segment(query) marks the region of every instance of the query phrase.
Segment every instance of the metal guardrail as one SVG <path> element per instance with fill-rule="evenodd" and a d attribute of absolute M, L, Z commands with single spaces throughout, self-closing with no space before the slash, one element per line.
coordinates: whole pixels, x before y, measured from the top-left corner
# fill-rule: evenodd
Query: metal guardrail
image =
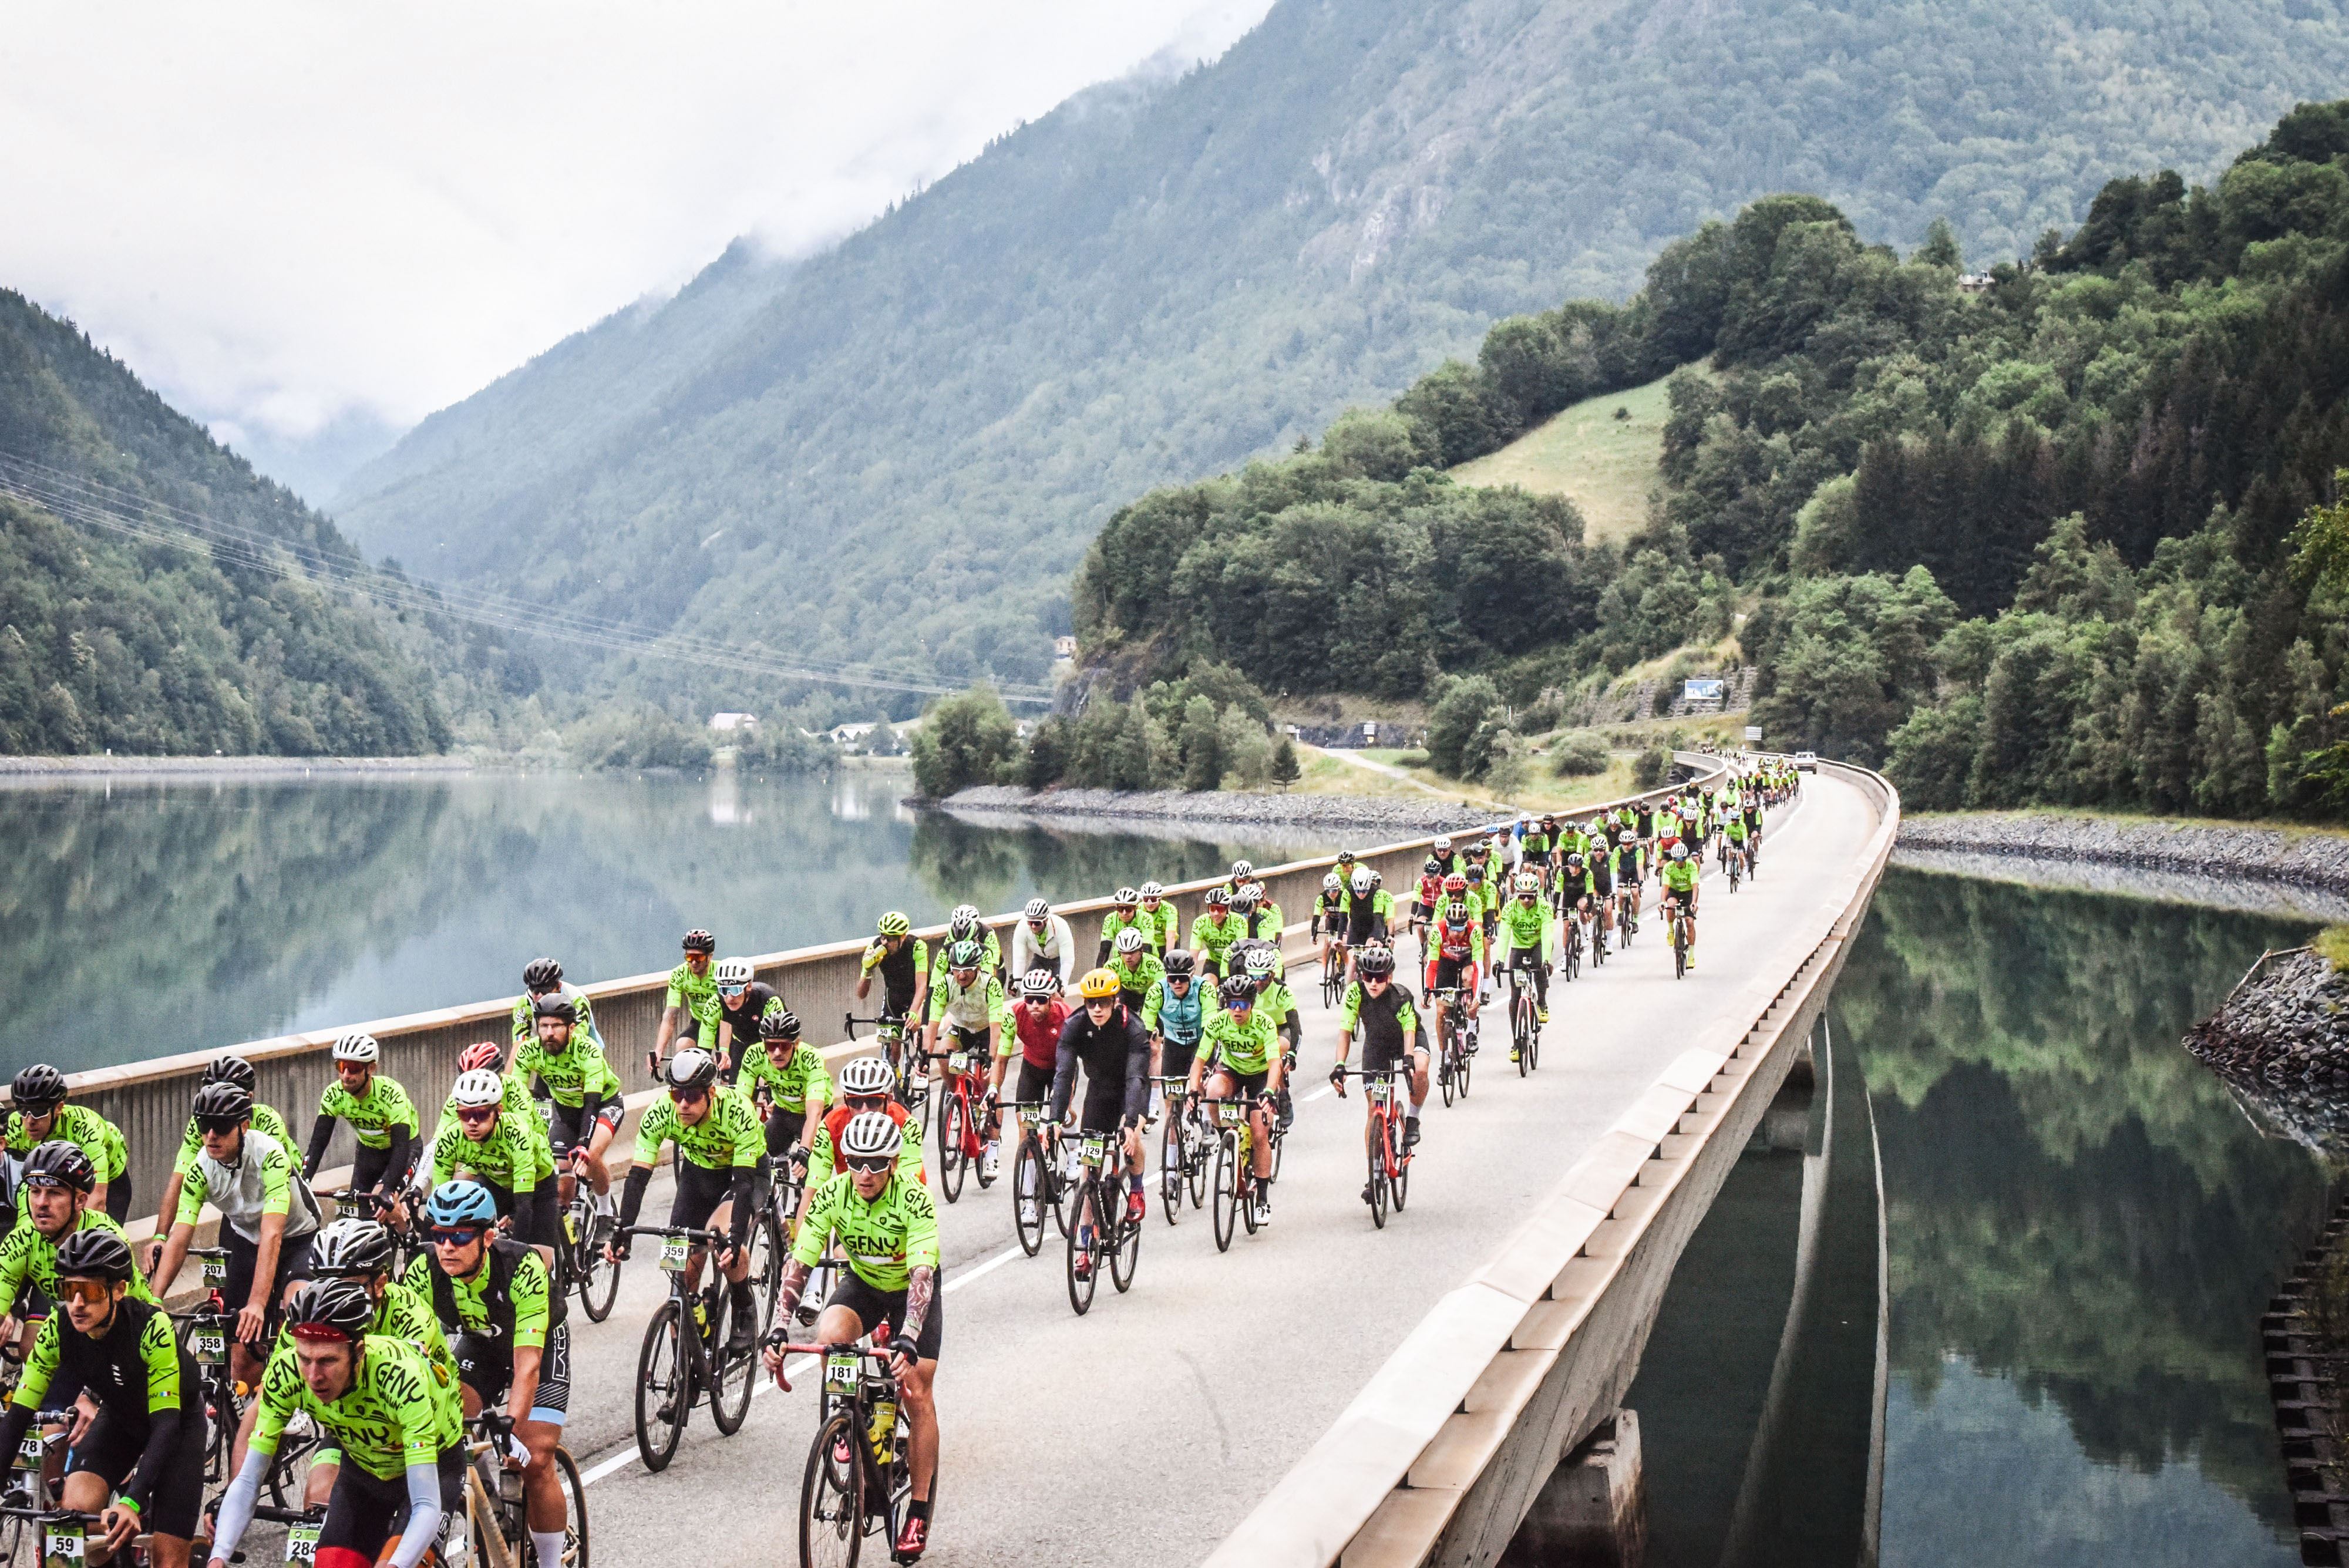
<path fill-rule="evenodd" d="M 1888 781 L 1867 769 L 1821 763 L 1862 787 L 1881 815 L 1866 851 L 1799 929 L 1800 961 L 1790 979 L 1758 978 L 1690 1036 L 1705 1044 L 1682 1053 L 1565 1177 L 1487 1264 L 1431 1310 L 1325 1433 L 1207 1559 L 1207 1568 L 1391 1568 L 1496 1563 L 1556 1465 L 1613 1414 L 1630 1381 L 1674 1265 L 1818 1016 L 1898 836 L 1899 795 Z"/>
<path fill-rule="evenodd" d="M 406 1087 L 427 1124 L 420 1131 L 428 1137 L 455 1075 L 455 1059 L 465 1046 L 483 1039 L 506 1040 L 513 995 L 483 1002 L 241 1043 L 223 1042 L 188 1053 L 68 1075 L 73 1097 L 106 1116 L 123 1130 L 130 1148 L 135 1215 L 158 1197 L 184 1133 L 190 1096 L 204 1065 L 222 1050 L 233 1049 L 255 1064 L 259 1099 L 284 1111 L 297 1138 L 306 1137 L 325 1077 L 316 1058 L 347 1029 L 361 1028 L 375 1035 L 383 1049 L 383 1071 Z M 823 1030 L 854 1008 L 854 991 L 868 937 L 760 955 L 751 960 L 759 980 L 774 986 L 812 1030 Z M 669 971 L 660 971 L 585 985 L 613 1064 L 639 1100 L 650 1081 L 642 1063 L 657 1033 Z M 1286 916 L 1298 920 L 1308 911 L 1335 854 L 1262 868 L 1258 875 Z M 1358 860 L 1379 869 L 1392 889 L 1412 886 L 1432 835 L 1356 852 Z M 1054 905 L 1070 924 L 1081 959 L 1090 959 L 1112 900 L 1103 897 Z M 1185 930 L 1204 907 L 1199 898 L 1221 878 L 1169 885 Z M 1573 808 L 1574 816 L 1662 796 L 1672 785 Z M 1710 753 L 1681 753 L 1675 760 L 1694 773 L 1719 772 L 1725 763 Z M 350 1158 L 349 1133 L 339 1127 L 323 1164 L 331 1168 Z M 986 923 L 1007 935 L 1019 919 L 1017 912 L 990 917 Z M 916 934 L 933 941 L 945 933 L 943 925 L 921 928 Z"/>

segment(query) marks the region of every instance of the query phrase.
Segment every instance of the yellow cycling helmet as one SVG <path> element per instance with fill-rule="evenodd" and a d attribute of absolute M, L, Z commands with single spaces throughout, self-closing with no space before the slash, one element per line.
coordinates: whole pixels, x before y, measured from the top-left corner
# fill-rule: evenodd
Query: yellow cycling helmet
<path fill-rule="evenodd" d="M 901 937 L 909 934 L 911 929 L 909 918 L 902 912 L 891 911 L 882 915 L 877 921 L 878 935 L 886 938 Z"/>
<path fill-rule="evenodd" d="M 1116 998 L 1122 989 L 1120 981 L 1113 971 L 1106 968 L 1097 968 L 1087 972 L 1081 978 L 1079 987 L 1081 996 L 1088 1001 Z"/>

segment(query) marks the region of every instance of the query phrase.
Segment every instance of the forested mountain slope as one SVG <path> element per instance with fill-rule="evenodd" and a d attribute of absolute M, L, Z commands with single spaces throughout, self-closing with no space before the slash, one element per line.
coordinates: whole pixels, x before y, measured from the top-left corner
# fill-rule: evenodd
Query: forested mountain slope
<path fill-rule="evenodd" d="M 2297 98 L 2326 96 L 2349 76 L 2349 21 L 2339 0 L 1283 0 L 1217 63 L 1174 81 L 1119 83 L 1085 92 L 831 251 L 786 272 L 734 252 L 672 305 L 616 318 L 432 420 L 347 485 L 336 514 L 363 543 L 429 577 L 473 579 L 657 625 L 675 618 L 815 655 L 892 653 L 946 673 L 1038 677 L 1061 619 L 1064 576 L 1111 508 L 1129 495 L 1286 446 L 1350 402 L 1389 397 L 1500 317 L 1579 295 L 1620 296 L 1661 243 L 1770 190 L 1811 189 L 1838 202 L 1866 236 L 1912 243 L 1942 213 L 1977 255 L 2016 255 L 2119 172 L 2165 163 L 2201 178 Z"/>
<path fill-rule="evenodd" d="M 1760 670 L 1755 717 L 1770 742 L 1887 764 L 1914 806 L 2087 803 L 2220 815 L 2343 814 L 2349 799 L 2349 101 L 2298 107 L 2206 188 L 2165 171 L 2109 182 L 2081 225 L 1975 294 L 1961 287 L 1957 245 L 1939 233 L 1908 257 L 1863 243 L 1837 207 L 1814 196 L 1774 195 L 1667 246 L 1626 306 L 1575 304 L 1496 324 L 1472 365 L 1447 364 L 1382 410 L 1348 413 L 1313 448 L 1208 482 L 1147 493 L 1111 519 L 1075 579 L 1075 614 L 1084 658 L 1116 691 L 1228 662 L 1266 690 L 1428 695 L 1488 745 L 1641 660 L 1730 638 Z M 1444 473 L 1586 396 L 1640 385 L 1669 370 L 1662 506 L 1623 546 L 1585 544 L 1581 519 L 1563 498 L 1457 485 Z"/>
<path fill-rule="evenodd" d="M 403 754 L 440 749 L 449 738 L 428 675 L 367 608 L 352 608 L 301 575 L 275 572 L 65 521 L 48 508 L 0 492 L 0 751 L 14 753 Z M 317 558 L 357 566 L 357 556 L 336 529 L 177 413 L 81 333 L 12 292 L 0 290 L 0 479 L 34 475 L 136 516 L 152 503 L 247 531 Z"/>

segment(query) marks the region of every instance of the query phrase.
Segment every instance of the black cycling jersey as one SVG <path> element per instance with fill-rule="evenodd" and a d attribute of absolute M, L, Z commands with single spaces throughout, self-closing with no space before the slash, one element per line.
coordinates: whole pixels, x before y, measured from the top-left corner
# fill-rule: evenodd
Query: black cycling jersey
<path fill-rule="evenodd" d="M 129 1478 L 107 1478 L 143 1508 L 166 1479 L 180 1445 L 187 1404 L 198 1398 L 195 1368 L 188 1354 L 178 1347 L 169 1317 L 156 1305 L 127 1297 L 117 1304 L 114 1320 L 103 1338 L 95 1339 L 70 1325 L 60 1309 L 45 1320 L 16 1396 L 0 1425 L 0 1451 L 14 1455 L 39 1408 L 70 1406 L 77 1394 L 87 1392 L 98 1407 L 101 1417 L 118 1428 L 144 1435 L 136 1467 Z"/>
<path fill-rule="evenodd" d="M 731 1029 L 732 1054 L 738 1060 L 746 1049 L 759 1049 L 761 1041 L 760 1020 L 769 1005 L 780 1000 L 780 994 L 773 986 L 753 981 L 744 991 L 740 1007 L 728 1007 L 720 997 L 719 1022 Z M 910 1004 L 911 992 L 909 981 L 906 995 Z M 885 960 L 881 967 L 886 971 Z"/>
<path fill-rule="evenodd" d="M 913 1002 L 918 971 L 917 942 L 908 940 L 899 944 L 895 951 L 886 952 L 874 963 L 874 971 L 881 977 L 886 999 L 886 1012 L 892 1015 L 902 1017 L 910 1010 Z"/>

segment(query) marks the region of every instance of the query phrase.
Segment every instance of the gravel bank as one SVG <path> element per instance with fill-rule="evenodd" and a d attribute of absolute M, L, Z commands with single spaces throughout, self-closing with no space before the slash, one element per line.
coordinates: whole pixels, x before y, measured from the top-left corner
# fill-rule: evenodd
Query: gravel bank
<path fill-rule="evenodd" d="M 2261 963 L 2214 1013 L 2187 1035 L 2188 1049 L 2257 1102 L 2271 1120 L 2303 1141 L 2320 1143 L 2337 1138 L 2349 1120 L 2349 977 L 2335 972 L 2324 959 L 2310 950 L 2275 954 Z"/>
<path fill-rule="evenodd" d="M 2270 828 L 2033 813 L 1989 813 L 1905 816 L 1899 839 L 1901 850 L 1930 850 L 2037 859 L 2078 861 L 2258 880 L 2349 895 L 2349 836 L 2313 831 L 2293 834 Z"/>
<path fill-rule="evenodd" d="M 1912 847 L 1904 839 L 1893 857 L 1893 864 L 1909 869 L 2050 888 L 2127 897 L 2323 923 L 2349 922 L 2349 891 L 2292 885 L 2247 877 L 2236 871 L 2223 875 L 2094 861 L 2030 857 L 2017 855 Z"/>
<path fill-rule="evenodd" d="M 1033 792 L 1005 786 L 979 786 L 962 791 L 940 804 L 958 815 L 1016 815 L 1025 816 L 1189 823 L 1247 827 L 1390 831 L 1401 836 L 1461 828 L 1491 821 L 1491 816 L 1433 798 L 1293 795 L 1247 792 L 1127 792 L 1074 789 Z"/>

